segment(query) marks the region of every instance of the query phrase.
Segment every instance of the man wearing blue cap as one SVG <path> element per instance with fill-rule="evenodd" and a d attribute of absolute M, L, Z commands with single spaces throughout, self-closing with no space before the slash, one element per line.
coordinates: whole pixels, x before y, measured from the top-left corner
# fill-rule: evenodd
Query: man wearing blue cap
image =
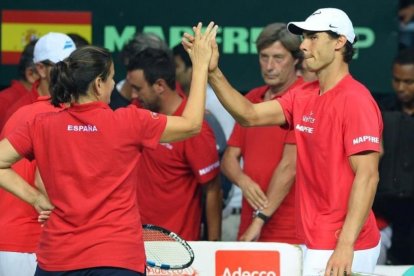
<path fill-rule="evenodd" d="M 225 107 L 239 123 L 245 126 L 283 125 L 295 131 L 298 155 L 296 180 L 299 208 L 298 222 L 301 227 L 305 241 L 303 275 L 349 275 L 353 272 L 373 273 L 380 250 L 379 242 L 380 237 L 371 208 L 378 181 L 378 168 L 382 122 L 380 111 L 367 88 L 353 78 L 349 72 L 349 64 L 354 52 L 355 35 L 352 23 L 346 14 L 338 9 L 326 8 L 317 10 L 303 22 L 290 22 L 287 27 L 290 32 L 304 36 L 300 48 L 303 52 L 306 67 L 317 75 L 318 81 L 307 83 L 297 89 L 291 90 L 275 101 L 270 101 L 254 104 L 248 101 L 230 85 L 218 66 L 217 44 L 209 68 L 209 82 Z M 186 35 L 185 47 L 192 47 L 192 35 Z"/>

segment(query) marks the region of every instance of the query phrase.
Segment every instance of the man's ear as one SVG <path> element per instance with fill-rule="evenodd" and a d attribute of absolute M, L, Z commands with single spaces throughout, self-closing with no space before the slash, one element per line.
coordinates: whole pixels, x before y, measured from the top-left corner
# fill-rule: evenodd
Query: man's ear
<path fill-rule="evenodd" d="M 339 50 L 344 47 L 347 41 L 346 37 L 342 35 L 337 39 L 337 41 L 336 45 L 335 50 Z"/>
<path fill-rule="evenodd" d="M 157 79 L 152 86 L 153 86 L 154 90 L 157 94 L 160 94 L 164 92 L 166 88 L 167 85 L 164 79 Z"/>
<path fill-rule="evenodd" d="M 37 81 L 40 77 L 36 70 L 34 66 L 31 66 L 25 69 L 25 79 L 31 84 L 32 84 Z"/>

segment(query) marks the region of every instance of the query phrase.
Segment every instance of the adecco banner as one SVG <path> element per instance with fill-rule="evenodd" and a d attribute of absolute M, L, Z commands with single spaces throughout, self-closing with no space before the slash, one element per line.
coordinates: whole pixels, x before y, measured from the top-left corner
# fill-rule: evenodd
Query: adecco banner
<path fill-rule="evenodd" d="M 159 269 L 147 268 L 147 276 L 175 275 L 194 276 L 258 276 L 301 276 L 302 251 L 299 247 L 287 244 L 281 243 L 243 242 L 188 242 L 195 252 L 195 260 L 191 267 L 181 270 L 175 270 L 167 271 Z"/>
<path fill-rule="evenodd" d="M 278 251 L 252 250 L 216 250 L 215 267 L 216 275 L 231 276 L 241 275 L 274 276 L 280 275 L 280 254 Z"/>
<path fill-rule="evenodd" d="M 398 28 L 397 9 L 397 1 L 386 1 L 368 0 L 360 1 L 338 0 L 334 1 L 314 0 L 281 1 L 267 0 L 254 1 L 246 0 L 230 0 L 222 1 L 216 0 L 194 1 L 188 0 L 174 1 L 154 0 L 148 1 L 114 0 L 86 0 L 80 1 L 66 0 L 44 0 L 40 1 L 20 0 L 0 0 L 0 11 L 14 11 L 2 15 L 1 24 L 1 51 L 15 61 L 16 52 L 24 47 L 15 42 L 25 43 L 28 37 L 42 34 L 47 31 L 66 31 L 66 27 L 79 26 L 78 30 L 87 36 L 90 29 L 92 33 L 92 43 L 105 47 L 112 51 L 116 64 L 116 80 L 124 79 L 125 71 L 118 58 L 119 51 L 135 32 L 150 32 L 158 34 L 171 46 L 177 45 L 184 31 L 191 31 L 191 27 L 200 21 L 206 23 L 212 20 L 221 26 L 217 39 L 221 56 L 219 65 L 230 81 L 238 90 L 245 92 L 256 86 L 263 85 L 259 69 L 255 41 L 262 28 L 271 22 L 285 22 L 303 20 L 318 8 L 330 6 L 340 8 L 347 12 L 353 22 L 359 40 L 356 45 L 358 52 L 351 64 L 351 70 L 356 79 L 360 80 L 373 92 L 391 92 L 391 62 L 397 50 L 397 32 Z M 17 73 L 16 66 L 6 64 L 11 60 L 0 60 L 0 86 L 9 85 L 11 79 L 15 78 Z M 35 12 L 56 14 L 63 13 L 63 17 L 51 16 L 31 17 Z M 13 13 L 18 16 L 19 12 L 31 14 L 29 18 L 20 17 L 14 18 Z M 65 18 L 67 12 L 73 12 L 81 14 Z M 21 29 L 20 22 L 27 27 L 34 27 L 25 30 Z M 16 28 L 14 32 L 10 27 Z"/>

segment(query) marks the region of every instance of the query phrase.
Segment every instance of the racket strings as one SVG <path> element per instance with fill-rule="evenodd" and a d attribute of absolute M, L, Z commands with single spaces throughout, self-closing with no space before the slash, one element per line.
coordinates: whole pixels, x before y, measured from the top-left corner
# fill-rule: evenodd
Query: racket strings
<path fill-rule="evenodd" d="M 187 263 L 191 261 L 191 257 L 188 252 L 184 245 L 175 239 L 161 232 L 148 229 L 144 229 L 143 234 L 145 242 L 145 248 L 146 252 L 147 260 L 151 261 L 159 265 L 163 264 L 167 264 L 170 266 L 180 266 Z"/>

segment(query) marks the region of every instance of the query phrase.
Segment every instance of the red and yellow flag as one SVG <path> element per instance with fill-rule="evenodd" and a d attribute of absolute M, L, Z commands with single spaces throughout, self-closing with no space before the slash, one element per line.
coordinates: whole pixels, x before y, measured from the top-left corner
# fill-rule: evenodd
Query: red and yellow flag
<path fill-rule="evenodd" d="M 90 42 L 92 41 L 92 16 L 91 12 L 74 11 L 42 11 L 20 10 L 3 10 L 1 24 L 1 63 L 11 65 L 19 63 L 21 53 L 27 43 L 34 39 L 42 36 L 49 32 L 74 33 L 80 35 Z"/>

